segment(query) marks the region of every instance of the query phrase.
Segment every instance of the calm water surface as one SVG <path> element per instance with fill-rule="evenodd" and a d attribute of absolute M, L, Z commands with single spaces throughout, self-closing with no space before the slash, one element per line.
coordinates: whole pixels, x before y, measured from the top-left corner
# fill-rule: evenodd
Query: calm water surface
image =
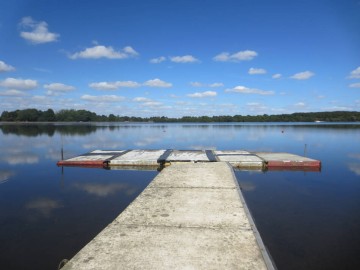
<path fill-rule="evenodd" d="M 145 188 L 158 172 L 154 171 L 136 171 L 75 168 L 59 168 L 55 164 L 61 157 L 61 145 L 64 149 L 64 159 L 97 149 L 110 150 L 133 149 L 214 149 L 225 150 L 238 149 L 262 151 L 288 152 L 322 160 L 322 172 L 235 172 L 238 180 L 261 235 L 279 269 L 360 269 L 360 178 L 360 124 L 259 124 L 134 124 L 130 123 L 122 124 L 97 123 L 90 125 L 0 125 L 0 255 L 1 269 L 56 269 L 59 262 L 65 258 L 70 258 L 117 216 Z"/>

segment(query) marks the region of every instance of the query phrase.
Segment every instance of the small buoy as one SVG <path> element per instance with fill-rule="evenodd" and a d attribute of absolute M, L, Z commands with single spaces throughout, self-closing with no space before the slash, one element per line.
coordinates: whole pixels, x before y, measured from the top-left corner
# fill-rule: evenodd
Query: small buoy
<path fill-rule="evenodd" d="M 284 130 L 280 131 L 283 133 L 284 133 Z"/>

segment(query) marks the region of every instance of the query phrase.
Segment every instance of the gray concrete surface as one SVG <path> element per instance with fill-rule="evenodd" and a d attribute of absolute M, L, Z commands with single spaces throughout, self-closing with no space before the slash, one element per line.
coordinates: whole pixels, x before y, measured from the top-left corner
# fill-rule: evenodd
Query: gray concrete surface
<path fill-rule="evenodd" d="M 313 159 L 292 154 L 286 153 L 256 152 L 251 152 L 240 150 L 229 150 L 225 151 L 219 150 L 118 150 L 114 151 L 108 150 L 95 150 L 95 151 L 65 160 L 58 161 L 58 166 L 87 166 L 92 163 L 98 166 L 112 167 L 121 166 L 125 169 L 136 169 L 136 167 L 152 166 L 155 170 L 160 167 L 180 162 L 216 162 L 220 161 L 227 162 L 237 169 L 244 170 L 262 170 L 267 169 L 271 166 L 288 168 L 293 167 L 304 167 L 318 168 L 320 171 L 321 162 Z"/>
<path fill-rule="evenodd" d="M 67 263 L 62 270 L 103 269 L 274 269 L 246 207 L 231 166 L 225 162 L 212 162 L 210 163 L 182 163 L 174 164 L 164 169 L 136 199 L 107 227 Z"/>
<path fill-rule="evenodd" d="M 164 150 L 133 150 L 125 154 L 115 158 L 109 161 L 109 165 L 111 166 L 122 165 L 138 165 L 142 166 L 147 165 L 158 165 L 158 160 L 161 155 L 166 151 Z"/>
<path fill-rule="evenodd" d="M 235 151 L 231 150 L 233 151 L 214 151 L 214 153 L 218 159 L 220 161 L 224 161 L 228 162 L 233 166 L 237 168 L 259 169 L 259 170 L 263 169 L 264 164 L 264 160 L 255 155 L 250 153 L 251 152 L 244 151 L 238 150 L 240 151 Z"/>
<path fill-rule="evenodd" d="M 184 151 L 178 150 L 173 150 L 166 160 L 166 162 L 171 162 L 169 163 L 176 162 L 182 162 L 186 161 L 197 162 L 208 162 L 209 160 L 206 154 L 205 155 L 205 151 L 198 150 L 194 151 L 188 151 L 182 150 Z"/>

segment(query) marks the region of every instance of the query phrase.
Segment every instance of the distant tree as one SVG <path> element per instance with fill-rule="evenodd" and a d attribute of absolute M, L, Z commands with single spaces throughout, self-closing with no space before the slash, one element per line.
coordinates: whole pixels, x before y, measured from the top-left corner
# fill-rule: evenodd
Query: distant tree
<path fill-rule="evenodd" d="M 113 122 L 117 121 L 117 117 L 113 114 L 110 114 L 108 118 L 108 121 Z"/>
<path fill-rule="evenodd" d="M 56 121 L 56 117 L 54 111 L 52 109 L 48 109 L 47 111 L 42 112 L 38 119 L 38 121 L 43 122 L 52 122 Z"/>
<path fill-rule="evenodd" d="M 17 121 L 26 122 L 34 122 L 38 121 L 39 116 L 41 115 L 41 111 L 39 111 L 36 109 L 24 109 L 26 110 L 22 110 L 18 111 L 18 114 L 16 119 Z"/>

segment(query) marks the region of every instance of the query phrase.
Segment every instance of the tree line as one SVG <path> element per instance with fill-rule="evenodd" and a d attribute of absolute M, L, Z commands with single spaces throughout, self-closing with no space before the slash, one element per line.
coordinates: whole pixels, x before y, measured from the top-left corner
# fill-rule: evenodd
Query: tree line
<path fill-rule="evenodd" d="M 179 122 L 201 122 L 205 123 L 216 122 L 313 122 L 317 121 L 332 122 L 356 122 L 360 121 L 360 112 L 354 111 L 313 112 L 272 115 L 265 114 L 261 115 L 237 115 L 231 116 L 227 115 L 217 116 L 185 116 L 178 118 L 171 118 L 163 116 L 147 117 L 122 116 L 111 114 L 107 115 L 99 115 L 93 112 L 85 110 L 76 110 L 72 109 L 55 112 L 51 109 L 44 111 L 31 108 L 32 109 L 27 109 L 11 111 L 3 111 L 0 117 L 0 121 L 5 122 L 154 122 L 158 123 Z"/>

